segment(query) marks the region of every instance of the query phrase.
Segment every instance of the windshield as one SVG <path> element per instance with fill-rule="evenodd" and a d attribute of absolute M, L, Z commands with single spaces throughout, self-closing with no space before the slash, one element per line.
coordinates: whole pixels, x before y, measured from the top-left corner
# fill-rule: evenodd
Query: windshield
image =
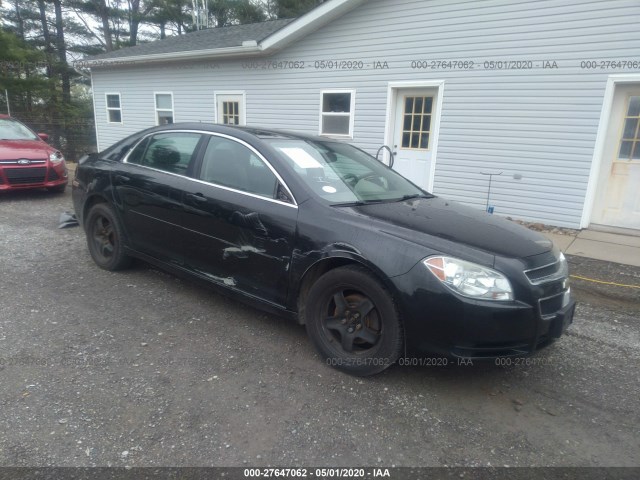
<path fill-rule="evenodd" d="M 28 128 L 15 120 L 9 119 L 0 119 L 0 140 L 35 140 L 39 138 Z"/>
<path fill-rule="evenodd" d="M 404 200 L 410 198 L 428 195 L 403 177 L 363 151 L 348 144 L 330 141 L 318 141 L 291 139 L 268 139 L 267 141 L 284 157 L 303 181 L 318 195 L 332 205 L 362 204 Z"/>

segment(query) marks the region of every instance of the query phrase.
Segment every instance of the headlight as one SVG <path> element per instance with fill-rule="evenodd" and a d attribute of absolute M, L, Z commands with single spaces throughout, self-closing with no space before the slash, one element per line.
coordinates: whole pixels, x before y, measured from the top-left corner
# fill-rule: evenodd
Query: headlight
<path fill-rule="evenodd" d="M 477 264 L 454 258 L 442 256 L 426 258 L 423 263 L 437 278 L 449 288 L 463 296 L 480 299 L 503 301 L 513 300 L 513 291 L 509 281 L 504 275 L 492 269 Z"/>
<path fill-rule="evenodd" d="M 58 164 L 63 161 L 64 161 L 64 158 L 61 152 L 57 151 L 49 154 L 49 160 L 54 164 Z"/>
<path fill-rule="evenodd" d="M 567 269 L 568 271 L 568 263 L 566 259 L 566 258 L 562 252 L 560 252 L 558 258 L 558 262 L 559 260 L 562 269 Z"/>

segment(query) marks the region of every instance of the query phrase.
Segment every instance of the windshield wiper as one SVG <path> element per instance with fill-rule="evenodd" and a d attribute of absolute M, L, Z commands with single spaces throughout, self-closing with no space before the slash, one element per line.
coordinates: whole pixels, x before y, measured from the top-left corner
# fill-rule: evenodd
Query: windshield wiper
<path fill-rule="evenodd" d="M 405 195 L 399 198 L 378 199 L 362 200 L 358 200 L 350 202 L 339 203 L 331 204 L 331 206 L 337 207 L 360 206 L 375 204 L 390 203 L 394 203 L 408 200 L 418 198 L 433 198 L 433 195 L 426 193 L 420 193 L 418 194 L 411 194 Z"/>
<path fill-rule="evenodd" d="M 386 199 L 377 199 L 375 200 L 360 200 L 348 202 L 339 203 L 331 204 L 331 206 L 336 207 L 362 206 L 366 205 L 382 203 L 389 201 Z"/>
<path fill-rule="evenodd" d="M 425 193 L 421 193 L 417 194 L 411 194 L 405 195 L 401 198 L 394 200 L 399 202 L 417 198 L 433 198 L 433 195 L 432 195 Z"/>

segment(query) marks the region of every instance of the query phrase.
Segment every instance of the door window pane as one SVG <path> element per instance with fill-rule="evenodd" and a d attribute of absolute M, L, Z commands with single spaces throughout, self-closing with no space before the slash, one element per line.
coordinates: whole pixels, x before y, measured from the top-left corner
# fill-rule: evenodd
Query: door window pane
<path fill-rule="evenodd" d="M 150 139 L 141 164 L 156 169 L 179 174 L 185 174 L 201 137 L 201 134 L 181 132 L 170 132 L 155 135 Z"/>
<path fill-rule="evenodd" d="M 627 114 L 624 119 L 622 135 L 618 152 L 618 160 L 635 160 L 640 159 L 640 130 L 640 96 L 630 96 L 627 110 Z"/>
<path fill-rule="evenodd" d="M 229 139 L 215 136 L 211 136 L 205 152 L 199 177 L 201 180 L 273 199 L 276 194 L 277 178 L 265 163 L 252 151 L 244 145 Z"/>
<path fill-rule="evenodd" d="M 640 96 L 631 96 L 629 103 L 628 111 L 627 116 L 631 117 L 636 116 L 640 116 Z"/>
<path fill-rule="evenodd" d="M 143 157 L 146 147 L 148 143 L 148 137 L 138 144 L 129 155 L 127 159 L 127 163 L 138 164 L 142 164 Z"/>
<path fill-rule="evenodd" d="M 408 149 L 428 150 L 430 133 L 433 98 L 424 96 L 406 96 L 404 103 L 404 117 L 401 147 Z"/>
<path fill-rule="evenodd" d="M 223 124 L 228 125 L 240 125 L 239 102 L 231 101 L 224 101 L 223 104 Z"/>

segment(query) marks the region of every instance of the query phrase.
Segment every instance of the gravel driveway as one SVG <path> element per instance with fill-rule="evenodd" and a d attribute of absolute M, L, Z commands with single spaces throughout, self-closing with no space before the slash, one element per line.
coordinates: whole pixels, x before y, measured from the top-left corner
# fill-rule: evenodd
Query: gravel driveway
<path fill-rule="evenodd" d="M 122 273 L 104 272 L 92 264 L 81 228 L 57 229 L 58 214 L 71 208 L 70 192 L 60 196 L 35 191 L 0 196 L 0 466 L 464 466 L 640 466 L 640 326 L 640 301 L 638 291 L 574 281 L 579 304 L 575 321 L 565 337 L 545 351 L 517 365 L 478 364 L 431 367 L 393 367 L 374 378 L 356 379 L 325 366 L 315 353 L 302 327 L 230 300 L 192 282 L 171 276 L 141 263 Z M 572 257 L 573 274 L 640 285 L 640 269 Z"/>

